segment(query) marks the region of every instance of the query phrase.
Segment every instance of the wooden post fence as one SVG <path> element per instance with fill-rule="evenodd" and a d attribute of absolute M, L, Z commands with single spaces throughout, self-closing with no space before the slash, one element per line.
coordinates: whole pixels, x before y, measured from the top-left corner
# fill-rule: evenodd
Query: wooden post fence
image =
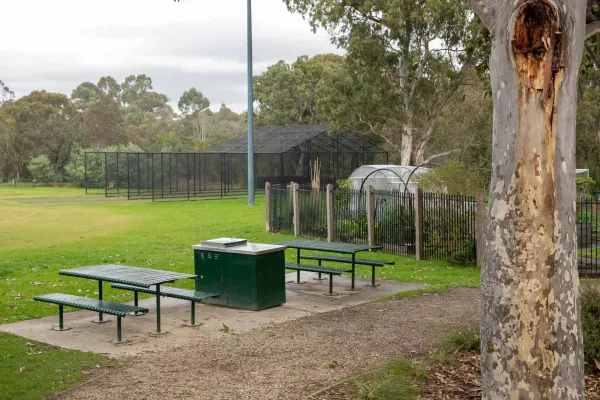
<path fill-rule="evenodd" d="M 327 217 L 327 242 L 334 242 L 334 210 L 333 185 L 328 183 L 327 188 L 326 197 Z"/>

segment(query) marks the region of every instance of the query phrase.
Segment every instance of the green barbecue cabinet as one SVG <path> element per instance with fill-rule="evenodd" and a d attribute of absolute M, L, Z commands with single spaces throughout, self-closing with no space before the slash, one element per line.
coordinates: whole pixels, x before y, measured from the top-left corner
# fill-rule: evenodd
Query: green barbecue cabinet
<path fill-rule="evenodd" d="M 281 305 L 286 302 L 285 283 L 285 246 L 251 243 L 243 239 L 227 238 L 221 238 L 203 242 L 198 245 L 194 245 L 195 273 L 198 277 L 196 284 L 196 291 L 220 294 L 219 298 L 202 300 L 206 302 L 234 308 L 252 310 L 261 310 Z"/>

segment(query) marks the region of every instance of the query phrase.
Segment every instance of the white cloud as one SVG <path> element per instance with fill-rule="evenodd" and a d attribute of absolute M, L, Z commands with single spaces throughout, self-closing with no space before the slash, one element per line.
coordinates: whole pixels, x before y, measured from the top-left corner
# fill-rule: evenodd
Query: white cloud
<path fill-rule="evenodd" d="M 102 76 L 111 75 L 119 81 L 131 74 L 145 73 L 152 77 L 155 89 L 167 94 L 175 104 L 183 91 L 193 86 L 204 92 L 216 108 L 223 101 L 238 111 L 245 109 L 246 87 L 246 0 L 222 0 L 218 1 L 182 0 L 178 3 L 168 0 L 28 0 L 24 1 L 3 1 L 1 12 L 4 40 L 0 41 L 0 78 L 20 96 L 42 89 L 70 94 L 73 88 L 83 81 L 96 82 Z M 278 60 L 293 61 L 297 56 L 340 51 L 330 44 L 328 35 L 324 32 L 313 34 L 307 22 L 300 16 L 289 14 L 282 0 L 253 0 L 254 72 L 258 74 Z"/>

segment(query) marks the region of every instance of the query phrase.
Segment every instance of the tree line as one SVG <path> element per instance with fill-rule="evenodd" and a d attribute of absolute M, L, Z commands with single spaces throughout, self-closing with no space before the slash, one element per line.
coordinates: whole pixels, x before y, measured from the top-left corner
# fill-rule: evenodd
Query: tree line
<path fill-rule="evenodd" d="M 247 115 L 234 112 L 223 103 L 217 112 L 210 111 L 210 101 L 196 88 L 185 91 L 177 104 L 179 113 L 172 108 L 166 95 L 153 90 L 152 79 L 145 74 L 129 76 L 120 84 L 111 76 L 101 77 L 97 83 L 85 82 L 79 85 L 72 91 L 71 96 L 39 90 L 17 99 L 6 83 L 0 81 L 0 178 L 4 181 L 11 178 L 20 179 L 24 176 L 49 181 L 76 180 L 76 174 L 81 156 L 85 150 L 112 150 L 180 152 L 205 150 L 213 144 L 230 138 L 245 131 Z"/>
<path fill-rule="evenodd" d="M 303 0 L 286 0 L 290 11 L 306 15 L 313 28 L 325 27 L 332 35 L 332 41 L 345 51 L 345 55 L 321 54 L 313 57 L 301 56 L 292 62 L 279 61 L 254 78 L 255 103 L 254 114 L 257 125 L 298 125 L 320 123 L 328 124 L 333 132 L 348 130 L 366 136 L 390 152 L 390 162 L 405 165 L 416 165 L 425 162 L 459 161 L 471 168 L 490 168 L 492 149 L 492 100 L 488 72 L 488 61 L 491 42 L 487 29 L 463 1 L 344 2 Z M 120 83 L 110 76 L 100 78 L 97 83 L 85 82 L 74 89 L 70 98 L 61 94 L 37 91 L 17 100 L 3 83 L 0 89 L 0 178 L 5 179 L 29 174 L 28 165 L 33 157 L 38 157 L 56 173 L 64 175 L 73 154 L 86 149 L 101 149 L 111 146 L 135 145 L 141 151 L 202 151 L 217 143 L 246 131 L 246 113 L 237 114 L 223 105 L 218 112 L 209 111 L 210 101 L 195 87 L 183 93 L 173 111 L 166 95 L 154 91 L 151 78 L 144 74 L 130 76 Z M 600 177 L 600 51 L 597 37 L 587 40 L 580 81 L 577 144 L 578 167 L 590 169 L 593 176 Z"/>

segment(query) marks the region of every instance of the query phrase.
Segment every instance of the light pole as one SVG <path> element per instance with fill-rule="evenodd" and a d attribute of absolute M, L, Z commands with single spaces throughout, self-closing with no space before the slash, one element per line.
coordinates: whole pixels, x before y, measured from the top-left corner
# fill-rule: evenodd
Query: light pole
<path fill-rule="evenodd" d="M 253 112 L 253 61 L 252 38 L 252 0 L 247 0 L 247 46 L 248 58 L 247 62 L 248 66 L 248 206 L 255 206 L 255 196 L 254 163 L 254 135 Z"/>

